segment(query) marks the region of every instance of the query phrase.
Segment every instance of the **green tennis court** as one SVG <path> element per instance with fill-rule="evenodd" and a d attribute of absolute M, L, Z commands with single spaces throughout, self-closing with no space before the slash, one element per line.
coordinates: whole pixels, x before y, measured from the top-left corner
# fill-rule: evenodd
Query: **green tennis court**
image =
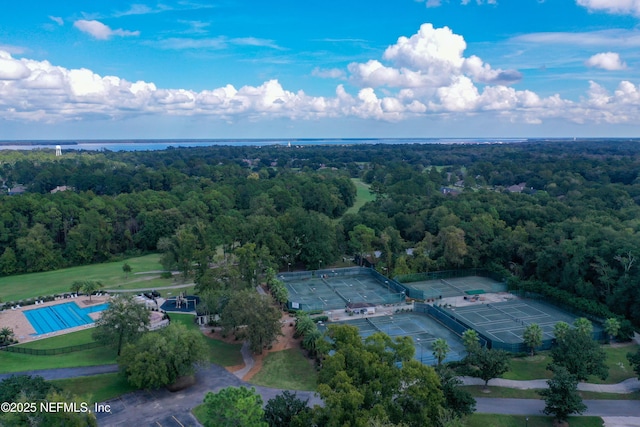
<path fill-rule="evenodd" d="M 312 310 L 330 310 L 344 308 L 351 303 L 369 303 L 373 305 L 396 304 L 405 300 L 405 294 L 387 279 L 373 270 L 366 268 L 348 268 L 346 269 L 337 269 L 289 273 L 282 273 L 277 277 L 283 281 L 288 289 L 290 307 L 295 309 Z"/>
<path fill-rule="evenodd" d="M 392 337 L 408 336 L 413 339 L 416 350 L 415 358 L 425 364 L 433 365 L 437 362 L 433 354 L 432 344 L 436 338 L 443 338 L 448 342 L 450 349 L 444 362 L 461 360 L 465 355 L 465 350 L 460 338 L 442 324 L 427 316 L 413 313 L 404 313 L 388 316 L 356 317 L 352 320 L 348 320 L 334 323 L 351 325 L 358 327 L 360 335 L 365 338 L 377 332 L 382 332 Z"/>
<path fill-rule="evenodd" d="M 554 325 L 561 321 L 572 324 L 579 316 L 564 311 L 552 305 L 539 301 L 524 299 L 513 299 L 509 301 L 485 303 L 453 308 L 443 308 L 448 314 L 471 327 L 492 341 L 494 347 L 501 347 L 500 343 L 504 342 L 505 346 L 514 345 L 518 346 L 523 344 L 523 333 L 528 324 L 537 323 L 543 329 L 543 340 L 550 344 L 554 337 L 553 332 Z M 602 327 L 598 324 L 593 324 L 594 330 L 594 338 L 599 338 L 602 334 Z"/>

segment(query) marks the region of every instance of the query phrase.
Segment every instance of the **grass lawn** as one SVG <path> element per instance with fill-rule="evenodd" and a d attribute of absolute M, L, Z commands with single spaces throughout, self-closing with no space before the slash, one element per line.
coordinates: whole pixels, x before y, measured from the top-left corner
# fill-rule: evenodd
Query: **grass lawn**
<path fill-rule="evenodd" d="M 603 346 L 607 356 L 607 363 L 609 367 L 609 377 L 604 381 L 595 377 L 589 377 L 588 382 L 599 384 L 609 384 L 618 383 L 626 379 L 637 377 L 634 371 L 626 357 L 627 353 L 633 353 L 637 352 L 640 346 L 636 344 L 628 345 L 614 347 L 607 345 Z"/>
<path fill-rule="evenodd" d="M 463 386 L 462 388 L 470 392 L 475 397 L 500 398 L 538 399 L 541 399 L 540 395 L 534 389 L 526 390 L 514 389 L 503 387 L 489 387 L 490 393 L 482 392 L 483 386 Z M 621 394 L 615 393 L 605 393 L 597 392 L 581 391 L 580 394 L 584 400 L 640 400 L 640 393 L 638 392 Z"/>
<path fill-rule="evenodd" d="M 65 354 L 49 356 L 39 356 L 6 352 L 4 351 L 0 352 L 0 373 L 20 372 L 27 370 L 34 370 L 58 368 L 112 364 L 116 364 L 116 351 L 109 348 L 101 347 Z"/>
<path fill-rule="evenodd" d="M 200 424 L 205 425 L 205 424 L 208 419 L 208 417 L 206 413 L 206 408 L 204 404 L 200 404 L 192 409 L 193 414 L 200 423 Z"/>
<path fill-rule="evenodd" d="M 607 379 L 603 381 L 595 377 L 590 377 L 586 382 L 600 384 L 613 384 L 618 383 L 626 379 L 635 377 L 635 373 L 629 365 L 626 355 L 630 352 L 633 353 L 637 351 L 640 346 L 633 344 L 615 347 L 603 346 L 607 356 L 607 364 L 609 367 L 609 375 Z M 517 380 L 548 379 L 552 377 L 552 373 L 546 369 L 546 366 L 552 362 L 551 357 L 549 352 L 541 352 L 532 357 L 516 358 L 511 359 L 511 367 L 510 371 L 504 374 L 501 378 Z"/>
<path fill-rule="evenodd" d="M 540 427 L 552 427 L 552 417 L 536 416 L 528 416 L 528 422 L 525 416 L 486 414 L 472 414 L 467 420 L 466 427 L 512 427 L 517 426 Z M 604 424 L 600 417 L 569 417 L 569 425 L 572 427 L 602 427 Z"/>
<path fill-rule="evenodd" d="M 263 386 L 284 389 L 314 391 L 317 384 L 317 371 L 311 366 L 311 361 L 304 356 L 299 349 L 289 349 L 287 350 L 270 353 L 265 357 L 262 368 L 250 381 L 251 383 Z"/>
<path fill-rule="evenodd" d="M 41 296 L 52 295 L 58 293 L 68 292 L 72 283 L 77 280 L 94 280 L 102 282 L 106 289 L 121 285 L 142 288 L 144 276 L 133 274 L 137 272 L 154 271 L 163 269 L 159 262 L 160 254 L 151 254 L 145 256 L 127 259 L 126 261 L 132 268 L 132 272 L 126 279 L 121 267 L 125 260 L 113 262 L 75 267 L 45 272 L 8 276 L 0 278 L 0 300 L 8 302 Z M 168 284 L 172 284 L 172 279 L 167 279 Z M 154 273 L 153 277 L 160 276 Z"/>
<path fill-rule="evenodd" d="M 242 344 L 231 344 L 221 341 L 205 337 L 205 341 L 210 350 L 210 362 L 223 366 L 234 366 L 241 365 L 243 362 L 241 351 Z M 194 321 L 195 316 L 188 314 L 170 314 L 171 322 L 183 323 L 187 328 L 191 329 L 200 330 L 199 326 Z"/>
<path fill-rule="evenodd" d="M 91 376 L 81 377 L 70 379 L 55 380 L 49 381 L 52 383 L 90 403 L 98 402 L 102 402 L 138 389 L 128 384 L 124 376 L 118 373 Z"/>
<path fill-rule="evenodd" d="M 368 202 L 375 200 L 376 195 L 369 190 L 370 186 L 357 178 L 352 178 L 352 182 L 356 185 L 357 193 L 354 205 L 349 208 L 345 213 L 357 213 L 362 206 Z"/>
<path fill-rule="evenodd" d="M 35 341 L 17 345 L 17 347 L 21 347 L 33 349 L 53 349 L 66 347 L 89 343 L 94 341 L 92 337 L 93 328 L 88 328 L 82 330 Z"/>

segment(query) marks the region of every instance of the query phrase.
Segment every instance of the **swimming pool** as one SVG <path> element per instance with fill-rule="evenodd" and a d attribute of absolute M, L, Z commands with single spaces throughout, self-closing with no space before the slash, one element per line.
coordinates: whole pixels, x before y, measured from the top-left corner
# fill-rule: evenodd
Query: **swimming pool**
<path fill-rule="evenodd" d="M 95 322 L 88 314 L 105 310 L 110 305 L 106 303 L 84 308 L 80 308 L 74 301 L 66 303 L 24 311 L 25 315 L 33 327 L 36 331 L 36 335 L 44 334 L 88 324 Z"/>

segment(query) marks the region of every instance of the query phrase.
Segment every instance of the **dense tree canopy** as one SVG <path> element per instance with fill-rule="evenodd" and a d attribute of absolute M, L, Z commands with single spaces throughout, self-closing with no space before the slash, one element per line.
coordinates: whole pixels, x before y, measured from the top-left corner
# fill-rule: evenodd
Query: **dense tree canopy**
<path fill-rule="evenodd" d="M 349 425 L 366 427 L 369 421 L 376 418 L 394 423 L 403 423 L 410 426 L 436 425 L 444 403 L 444 398 L 438 376 L 433 369 L 413 359 L 414 349 L 412 340 L 408 337 L 399 337 L 392 339 L 384 333 L 373 334 L 363 342 L 356 327 L 345 325 L 329 325 L 328 336 L 333 349 L 324 360 L 318 379 L 318 393 L 325 403 L 325 407 L 313 409 L 315 420 L 322 425 L 333 426 Z"/>
<path fill-rule="evenodd" d="M 0 274 L 13 274 L 109 260 L 123 255 L 163 249 L 167 265 L 199 278 L 214 261 L 217 247 L 230 256 L 239 246 L 267 256 L 264 266 L 319 268 L 345 256 L 369 252 L 380 255 L 375 261 L 390 274 L 465 267 L 485 267 L 508 276 L 511 287 L 541 293 L 603 318 L 626 318 L 640 326 L 640 302 L 638 262 L 640 204 L 640 147 L 633 142 L 589 140 L 566 144 L 555 141 L 529 141 L 516 144 L 477 145 L 401 144 L 281 147 L 220 146 L 150 152 L 78 152 L 55 158 L 52 150 L 1 153 L 0 176 L 8 187 L 23 183 L 29 191 L 17 196 L 0 196 Z M 376 198 L 356 211 L 347 211 L 357 195 L 352 178 L 359 178 L 372 189 Z M 245 261 L 239 276 L 244 280 L 255 280 L 251 257 L 241 251 L 234 256 Z M 73 189 L 49 193 L 62 184 Z"/>

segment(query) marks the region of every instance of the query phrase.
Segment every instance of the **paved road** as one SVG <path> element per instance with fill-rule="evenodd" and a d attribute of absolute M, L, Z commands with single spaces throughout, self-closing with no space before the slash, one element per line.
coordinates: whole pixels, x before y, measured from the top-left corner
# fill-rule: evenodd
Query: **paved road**
<path fill-rule="evenodd" d="M 489 413 L 519 415 L 543 415 L 544 401 L 532 399 L 483 398 L 476 398 L 476 411 L 480 413 Z M 585 400 L 583 401 L 588 408 L 583 415 L 587 415 L 608 417 L 612 416 L 621 417 L 640 417 L 640 404 L 634 400 Z"/>
<path fill-rule="evenodd" d="M 242 381 L 222 367 L 215 365 L 210 365 L 199 370 L 196 375 L 197 383 L 193 386 L 183 391 L 172 393 L 166 390 L 142 391 L 133 392 L 107 402 L 111 407 L 111 413 L 97 414 L 99 425 L 108 427 L 115 426 L 151 426 L 194 426 L 199 425 L 195 419 L 190 413 L 190 409 L 202 403 L 207 392 L 211 391 L 215 392 L 229 386 L 240 386 L 255 387 L 265 403 L 277 395 L 282 393 L 282 390 L 250 385 Z M 311 392 L 297 391 L 298 398 L 309 399 L 310 405 L 321 404 L 321 400 Z"/>

